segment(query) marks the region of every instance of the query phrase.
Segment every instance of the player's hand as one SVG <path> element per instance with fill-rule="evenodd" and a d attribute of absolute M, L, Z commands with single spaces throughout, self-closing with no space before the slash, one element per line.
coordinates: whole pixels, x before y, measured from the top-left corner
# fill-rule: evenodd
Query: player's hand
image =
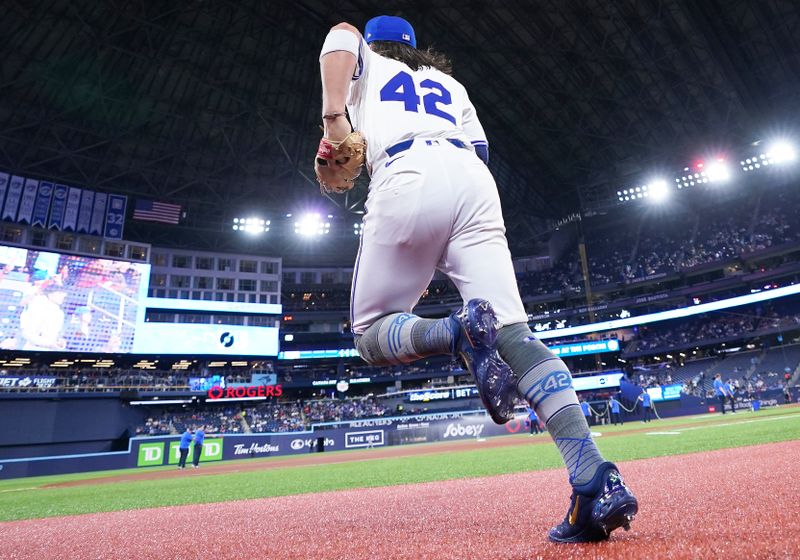
<path fill-rule="evenodd" d="M 324 119 L 324 137 L 334 142 L 338 142 L 344 139 L 352 130 L 351 126 L 347 118 L 343 116 L 333 119 Z"/>

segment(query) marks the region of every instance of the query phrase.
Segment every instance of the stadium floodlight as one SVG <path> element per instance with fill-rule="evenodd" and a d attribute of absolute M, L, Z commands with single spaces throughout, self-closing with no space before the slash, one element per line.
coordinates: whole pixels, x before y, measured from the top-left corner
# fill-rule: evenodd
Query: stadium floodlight
<path fill-rule="evenodd" d="M 248 218 L 234 218 L 232 229 L 235 231 L 239 231 L 255 235 L 264 233 L 269 231 L 271 223 L 270 220 L 266 220 L 262 218 L 254 217 Z"/>
<path fill-rule="evenodd" d="M 720 183 L 728 181 L 731 176 L 730 169 L 724 158 L 718 158 L 717 160 L 706 165 L 701 177 L 706 179 L 710 182 L 715 183 Z"/>
<path fill-rule="evenodd" d="M 302 216 L 295 224 L 295 233 L 303 237 L 311 238 L 328 234 L 330 230 L 330 222 L 321 218 L 320 214 L 316 213 L 310 213 Z"/>
<path fill-rule="evenodd" d="M 662 179 L 657 179 L 652 181 L 647 185 L 646 185 L 650 200 L 654 202 L 661 202 L 665 200 L 669 197 L 670 191 L 666 180 Z"/>
<path fill-rule="evenodd" d="M 359 222 L 353 224 L 353 231 L 354 235 L 358 236 L 362 235 L 363 231 L 363 223 Z"/>
<path fill-rule="evenodd" d="M 765 162 L 771 164 L 779 164 L 790 163 L 796 160 L 797 156 L 795 147 L 789 142 L 785 140 L 777 140 L 768 146 Z"/>

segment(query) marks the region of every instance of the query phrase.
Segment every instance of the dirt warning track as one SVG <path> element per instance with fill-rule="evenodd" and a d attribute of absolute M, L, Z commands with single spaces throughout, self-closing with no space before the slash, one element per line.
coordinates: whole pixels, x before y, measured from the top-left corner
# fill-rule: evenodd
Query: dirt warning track
<path fill-rule="evenodd" d="M 546 542 L 546 530 L 566 512 L 569 491 L 561 469 L 482 478 L 210 504 L 0 523 L 3 539 L 0 558 L 134 558 L 329 559 L 350 558 L 447 559 L 608 558 L 633 559 L 756 558 L 800 558 L 800 541 L 793 530 L 800 512 L 796 502 L 800 487 L 797 471 L 800 441 L 788 442 L 621 463 L 623 473 L 640 500 L 640 512 L 630 532 L 615 532 L 611 541 L 594 545 L 557 545 Z"/>

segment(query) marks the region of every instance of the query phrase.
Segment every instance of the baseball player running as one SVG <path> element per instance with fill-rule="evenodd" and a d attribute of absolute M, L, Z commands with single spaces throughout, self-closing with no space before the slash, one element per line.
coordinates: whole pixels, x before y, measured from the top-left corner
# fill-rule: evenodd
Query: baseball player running
<path fill-rule="evenodd" d="M 515 395 L 522 395 L 543 421 L 564 459 L 572 488 L 571 502 L 564 521 L 549 531 L 549 539 L 558 542 L 604 541 L 615 528 L 628 527 L 639 506 L 613 463 L 605 461 L 594 444 L 579 405 L 567 366 L 532 335 L 516 284 L 496 185 L 486 165 L 489 155 L 486 136 L 465 88 L 451 76 L 448 59 L 430 49 L 417 50 L 414 30 L 406 20 L 382 15 L 367 22 L 363 38 L 356 28 L 344 22 L 331 28 L 320 53 L 323 136 L 315 162 L 317 177 L 323 190 L 342 192 L 350 189 L 364 159 L 370 178 L 361 242 L 354 270 L 351 298 L 351 321 L 359 353 L 369 364 L 380 365 L 408 363 L 437 353 L 458 356 L 474 377 L 483 403 L 494 421 L 501 424 L 512 418 Z M 410 313 L 438 268 L 454 282 L 466 304 L 459 312 L 442 319 L 425 319 Z"/>

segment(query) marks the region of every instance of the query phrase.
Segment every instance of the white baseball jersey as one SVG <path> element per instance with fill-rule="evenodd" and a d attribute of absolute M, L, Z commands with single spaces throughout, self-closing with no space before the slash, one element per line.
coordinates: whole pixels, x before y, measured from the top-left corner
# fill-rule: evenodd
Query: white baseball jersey
<path fill-rule="evenodd" d="M 464 87 L 452 77 L 434 68 L 423 68 L 414 72 L 404 63 L 373 53 L 362 37 L 360 44 L 359 58 L 351 86 L 347 106 L 353 126 L 367 138 L 367 164 L 369 172 L 387 157 L 385 150 L 405 140 L 417 137 L 432 138 L 448 138 L 462 141 L 469 146 L 487 145 L 485 133 Z"/>
<path fill-rule="evenodd" d="M 465 301 L 481 297 L 490 301 L 502 325 L 527 321 L 527 317 L 519 295 L 506 237 L 498 193 L 492 174 L 474 152 L 474 146 L 487 143 L 485 134 L 464 87 L 452 77 L 432 68 L 410 69 L 406 64 L 374 54 L 363 40 L 347 104 L 353 127 L 361 132 L 367 140 L 367 163 L 371 178 L 361 241 L 351 289 L 351 317 L 353 332 L 361 335 L 376 319 L 393 312 L 411 312 L 438 268 L 453 281 Z"/>

